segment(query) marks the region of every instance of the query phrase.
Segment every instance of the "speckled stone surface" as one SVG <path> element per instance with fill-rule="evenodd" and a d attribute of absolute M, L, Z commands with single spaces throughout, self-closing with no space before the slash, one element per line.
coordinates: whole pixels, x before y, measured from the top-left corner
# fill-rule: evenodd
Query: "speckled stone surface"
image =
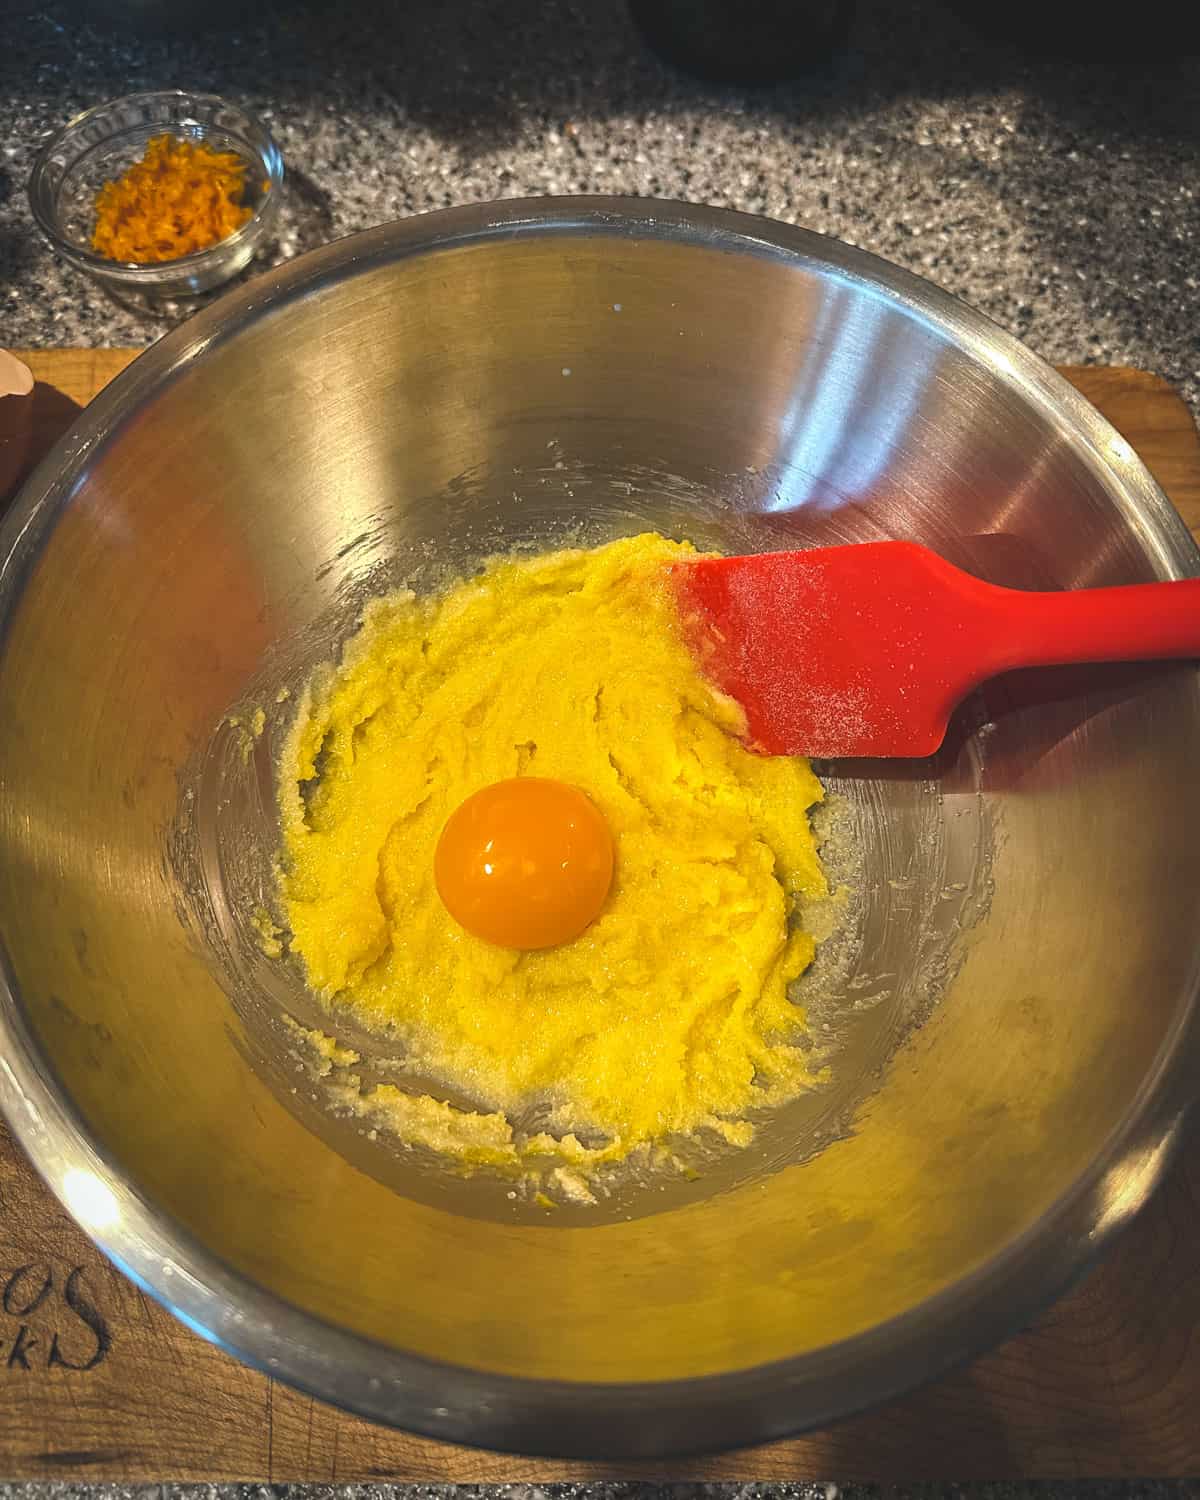
<path fill-rule="evenodd" d="M 50 253 L 31 222 L 23 189 L 38 138 L 80 109 L 126 91 L 172 85 L 214 90 L 246 104 L 270 121 L 292 174 L 283 230 L 268 259 L 395 217 L 465 201 L 524 194 L 606 192 L 672 197 L 736 206 L 843 237 L 928 276 L 980 307 L 1052 361 L 1136 363 L 1171 378 L 1200 410 L 1200 63 L 1189 60 L 1134 69 L 1030 62 L 1013 50 L 985 43 L 930 0 L 910 6 L 861 5 L 848 55 L 817 79 L 761 94 L 707 89 L 667 70 L 642 48 L 620 4 L 559 0 L 346 0 L 241 6 L 240 29 L 174 40 L 142 40 L 71 21 L 70 12 L 32 7 L 31 0 L 0 0 L 0 340 L 17 346 L 149 342 L 165 325 L 124 311 Z"/>

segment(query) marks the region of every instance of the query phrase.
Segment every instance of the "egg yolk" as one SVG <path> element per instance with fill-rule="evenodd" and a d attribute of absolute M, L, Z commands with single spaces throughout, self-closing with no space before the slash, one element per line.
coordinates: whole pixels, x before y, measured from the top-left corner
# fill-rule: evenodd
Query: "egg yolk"
<path fill-rule="evenodd" d="M 612 835 L 599 809 L 583 791 L 555 779 L 520 777 L 493 783 L 464 800 L 446 822 L 435 851 L 434 874 L 439 897 L 452 917 L 471 934 L 497 946 L 519 949 L 544 949 L 566 943 L 579 936 L 600 912 L 612 882 L 614 856 Z"/>

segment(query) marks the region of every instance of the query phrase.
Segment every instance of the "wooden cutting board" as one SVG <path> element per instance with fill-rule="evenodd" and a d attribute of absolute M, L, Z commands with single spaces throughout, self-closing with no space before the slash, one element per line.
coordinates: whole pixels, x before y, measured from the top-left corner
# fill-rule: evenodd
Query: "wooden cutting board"
<path fill-rule="evenodd" d="M 1028 1331 L 960 1372 L 880 1410 L 797 1440 L 710 1458 L 644 1465 L 539 1461 L 455 1448 L 368 1425 L 243 1367 L 184 1328 L 113 1269 L 69 1221 L 0 1126 L 0 1479 L 506 1482 L 598 1478 L 874 1481 L 1179 1476 L 1200 1474 L 1200 1158 L 1187 1147 L 1159 1195 L 1102 1266 Z M 1162 380 L 1134 369 L 1074 368 L 1063 371 L 1140 452 L 1196 534 L 1200 529 L 1200 440 L 1185 405 Z M 39 382 L 29 432 L 8 442 L 9 469 L 26 469 L 84 404 L 133 357 L 132 352 L 63 350 L 25 356 Z"/>

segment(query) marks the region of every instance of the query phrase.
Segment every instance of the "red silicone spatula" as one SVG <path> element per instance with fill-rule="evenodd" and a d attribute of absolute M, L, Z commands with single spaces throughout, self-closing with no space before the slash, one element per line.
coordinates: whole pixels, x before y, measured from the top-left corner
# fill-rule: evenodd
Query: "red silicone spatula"
<path fill-rule="evenodd" d="M 750 742 L 763 753 L 839 757 L 921 757 L 940 747 L 952 709 L 978 683 L 1008 669 L 1055 664 L 1200 656 L 1200 580 L 1046 593 L 1001 588 L 964 573 L 921 545 L 905 542 L 883 542 L 802 551 L 703 559 L 674 565 L 674 576 L 695 648 L 709 677 L 745 708 Z"/>

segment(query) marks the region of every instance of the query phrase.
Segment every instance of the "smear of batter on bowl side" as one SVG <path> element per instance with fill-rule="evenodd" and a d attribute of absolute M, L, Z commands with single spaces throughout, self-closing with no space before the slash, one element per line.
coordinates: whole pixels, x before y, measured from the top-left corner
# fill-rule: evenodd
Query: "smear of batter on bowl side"
<path fill-rule="evenodd" d="M 466 1109 L 387 1085 L 360 1094 L 358 1077 L 345 1073 L 344 1090 L 359 1112 L 463 1164 L 518 1170 L 533 1161 L 574 1173 L 708 1129 L 741 1146 L 754 1134 L 748 1113 L 793 1096 L 811 1082 L 802 1015 L 788 989 L 813 958 L 814 940 L 794 920 L 795 901 L 825 895 L 825 880 L 806 812 L 823 794 L 806 760 L 755 756 L 740 743 L 741 711 L 703 679 L 683 638 L 666 567 L 693 552 L 688 546 L 646 534 L 597 548 L 491 561 L 477 577 L 425 598 L 405 591 L 374 603 L 337 664 L 318 673 L 302 697 L 280 767 L 280 895 L 295 952 L 325 1006 L 400 1045 L 408 1070 L 474 1106 Z M 460 929 L 437 898 L 433 853 L 445 821 L 467 796 L 492 783 L 522 774 L 554 778 L 583 789 L 602 811 L 616 842 L 615 878 L 602 914 L 575 941 L 527 953 L 493 946 Z"/>

